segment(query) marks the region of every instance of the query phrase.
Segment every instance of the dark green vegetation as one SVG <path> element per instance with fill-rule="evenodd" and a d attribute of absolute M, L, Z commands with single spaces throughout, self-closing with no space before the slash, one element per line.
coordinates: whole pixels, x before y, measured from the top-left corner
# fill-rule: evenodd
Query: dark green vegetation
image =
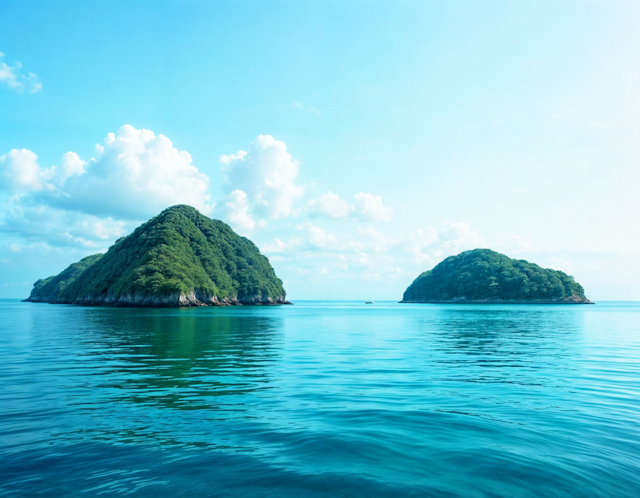
<path fill-rule="evenodd" d="M 59 275 L 37 282 L 28 301 L 64 303 L 155 306 L 186 306 L 232 304 L 269 304 L 286 303 L 286 293 L 268 260 L 251 241 L 238 235 L 225 223 L 207 218 L 192 207 L 179 205 L 167 209 L 157 216 L 139 227 L 130 235 L 120 239 L 103 255 L 94 255 L 72 265 Z"/>
<path fill-rule="evenodd" d="M 59 274 L 45 279 L 38 280 L 35 284 L 29 299 L 30 301 L 45 302 L 55 300 L 71 283 L 77 279 L 79 275 L 102 258 L 103 254 L 95 254 L 84 258 L 78 262 L 72 264 Z"/>
<path fill-rule="evenodd" d="M 583 287 L 570 276 L 560 271 L 544 269 L 537 265 L 523 260 L 512 259 L 504 255 L 488 249 L 476 249 L 449 257 L 432 269 L 421 274 L 405 291 L 402 302 L 526 302 L 549 303 L 591 303 L 585 296 Z"/>

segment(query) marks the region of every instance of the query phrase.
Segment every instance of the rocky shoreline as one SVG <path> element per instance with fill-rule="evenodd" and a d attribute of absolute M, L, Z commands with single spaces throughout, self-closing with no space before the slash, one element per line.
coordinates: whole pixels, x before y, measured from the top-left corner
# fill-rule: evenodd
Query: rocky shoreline
<path fill-rule="evenodd" d="M 258 296 L 249 296 L 229 298 L 218 298 L 217 296 L 207 295 L 197 291 L 193 291 L 189 294 L 173 294 L 165 296 L 131 295 L 116 297 L 111 295 L 99 296 L 88 296 L 73 301 L 42 296 L 31 296 L 22 302 L 27 302 L 57 304 L 67 304 L 91 306 L 136 307 L 184 307 L 217 306 L 264 305 L 288 305 L 293 304 L 281 296 L 275 299 Z"/>
<path fill-rule="evenodd" d="M 562 305 L 591 304 L 595 304 L 595 303 L 586 298 L 576 295 L 575 295 L 557 300 L 469 300 L 461 298 L 457 298 L 450 300 L 404 300 L 398 302 L 400 303 L 437 304 L 547 304 Z"/>

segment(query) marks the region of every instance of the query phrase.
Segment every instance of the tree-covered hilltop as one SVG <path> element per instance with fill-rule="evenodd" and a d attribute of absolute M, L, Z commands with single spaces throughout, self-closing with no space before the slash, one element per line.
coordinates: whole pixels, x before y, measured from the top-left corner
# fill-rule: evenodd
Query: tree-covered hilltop
<path fill-rule="evenodd" d="M 77 262 L 72 264 L 58 275 L 39 280 L 35 283 L 29 300 L 36 302 L 54 302 L 59 294 L 60 295 L 71 283 L 77 279 L 79 275 L 102 258 L 103 254 L 96 254 L 88 256 Z"/>
<path fill-rule="evenodd" d="M 542 302 L 565 303 L 591 303 L 585 296 L 583 287 L 570 276 L 560 271 L 544 269 L 537 265 L 523 260 L 512 259 L 504 255 L 488 249 L 476 249 L 447 258 L 432 269 L 421 274 L 405 291 L 402 302 Z"/>
<path fill-rule="evenodd" d="M 251 241 L 238 235 L 226 224 L 218 220 L 209 219 L 190 206 L 178 205 L 167 209 L 135 230 L 132 234 L 117 241 L 95 264 L 88 266 L 54 296 L 44 301 L 61 303 L 159 306 L 189 306 L 207 304 L 262 304 L 285 303 L 286 294 L 281 281 L 276 275 L 268 260 Z M 42 301 L 38 298 L 37 283 L 28 301 Z"/>

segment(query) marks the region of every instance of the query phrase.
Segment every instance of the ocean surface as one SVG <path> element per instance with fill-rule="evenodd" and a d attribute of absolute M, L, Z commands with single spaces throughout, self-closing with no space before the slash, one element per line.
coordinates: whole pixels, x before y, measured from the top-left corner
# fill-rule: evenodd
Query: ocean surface
<path fill-rule="evenodd" d="M 454 305 L 301 301 L 292 306 L 177 309 L 123 309 L 23 303 L 16 300 L 0 300 L 0 496 L 49 497 L 133 496 L 138 497 L 378 497 L 640 497 L 640 303 L 610 302 L 577 306 L 513 305 Z"/>

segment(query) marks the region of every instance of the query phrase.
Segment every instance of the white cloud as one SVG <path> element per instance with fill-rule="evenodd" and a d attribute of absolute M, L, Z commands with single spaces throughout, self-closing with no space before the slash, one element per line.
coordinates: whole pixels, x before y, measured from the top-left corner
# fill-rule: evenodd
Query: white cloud
<path fill-rule="evenodd" d="M 394 209 L 385 207 L 380 196 L 375 196 L 369 193 L 360 192 L 354 196 L 355 200 L 354 215 L 359 219 L 365 221 L 379 221 L 390 222 L 392 218 L 393 210 Z"/>
<path fill-rule="evenodd" d="M 10 193 L 31 193 L 45 190 L 51 193 L 56 192 L 56 196 L 62 194 L 58 191 L 69 177 L 76 175 L 81 175 L 85 172 L 84 168 L 86 164 L 75 152 L 68 152 L 63 155 L 61 167 L 41 168 L 38 162 L 38 157 L 34 152 L 27 149 L 13 149 L 6 154 L 0 157 L 0 189 Z"/>
<path fill-rule="evenodd" d="M 372 251 L 377 253 L 386 251 L 392 244 L 382 232 L 378 231 L 372 226 L 369 226 L 365 228 L 358 228 L 357 235 L 357 239 L 352 241 L 350 244 L 354 249 L 361 251 Z"/>
<path fill-rule="evenodd" d="M 226 180 L 227 194 L 237 189 L 245 192 L 252 211 L 261 216 L 276 219 L 289 216 L 292 212 L 293 202 L 302 195 L 303 189 L 296 184 L 299 167 L 298 161 L 292 159 L 291 155 L 286 151 L 286 146 L 284 142 L 276 140 L 271 135 L 260 135 L 250 144 L 248 152 L 243 151 L 230 155 L 222 155 L 221 160 Z"/>
<path fill-rule="evenodd" d="M 29 88 L 30 93 L 37 93 L 41 91 L 42 89 L 42 82 L 39 81 L 38 76 L 34 73 L 30 72 L 26 79 L 27 83 L 27 85 Z"/>
<path fill-rule="evenodd" d="M 356 256 L 356 259 L 351 262 L 348 267 L 348 271 L 359 272 L 364 272 L 370 269 L 373 263 L 370 260 L 366 254 L 361 253 Z"/>
<path fill-rule="evenodd" d="M 424 228 L 418 229 L 414 235 L 414 239 L 419 246 L 422 247 L 427 246 L 434 243 L 438 241 L 438 232 L 433 226 L 428 226 Z"/>
<path fill-rule="evenodd" d="M 272 243 L 264 243 L 260 250 L 264 253 L 279 253 L 284 252 L 287 248 L 287 244 L 280 240 L 281 239 L 276 238 Z"/>
<path fill-rule="evenodd" d="M 385 207 L 381 197 L 368 193 L 360 192 L 354 196 L 355 204 L 351 205 L 346 201 L 340 198 L 339 195 L 330 191 L 308 202 L 308 208 L 309 216 L 316 218 L 322 217 L 329 218 L 346 218 L 350 216 L 361 221 L 380 221 L 387 222 L 392 221 L 393 209 L 389 207 Z"/>
<path fill-rule="evenodd" d="M 305 223 L 295 226 L 298 230 L 306 232 L 302 238 L 293 238 L 291 246 L 294 247 L 299 247 L 306 250 L 329 249 L 336 249 L 338 246 L 338 241 L 334 234 L 325 231 L 319 227 L 309 223 Z"/>
<path fill-rule="evenodd" d="M 174 148 L 170 140 L 162 135 L 155 136 L 150 130 L 140 130 L 125 124 L 117 133 L 108 135 L 103 145 L 96 148 L 98 156 L 87 163 L 74 152 L 64 153 L 60 167 L 41 168 L 36 153 L 25 149 L 14 149 L 0 157 L 0 193 L 5 192 L 3 205 L 0 211 L 0 232 L 31 244 L 43 244 L 47 246 L 92 248 L 97 250 L 106 248 L 117 238 L 127 234 L 142 220 L 150 218 L 171 205 L 182 203 L 190 204 L 206 214 L 210 213 L 208 186 L 208 178 L 191 165 L 191 156 Z M 233 218 L 241 228 L 246 228 L 247 220 L 242 218 L 241 198 L 234 194 L 229 201 L 236 200 Z"/>
<path fill-rule="evenodd" d="M 309 213 L 311 217 L 343 218 L 349 216 L 352 210 L 351 206 L 344 200 L 340 199 L 339 195 L 330 191 L 319 196 L 318 199 L 310 200 L 308 204 Z"/>
<path fill-rule="evenodd" d="M 324 230 L 310 223 L 296 225 L 296 229 L 304 233 L 297 237 L 291 237 L 287 243 L 277 238 L 271 243 L 264 243 L 261 250 L 266 253 L 276 253 L 300 251 L 313 251 L 323 249 L 339 249 L 338 241 L 335 235 Z"/>
<path fill-rule="evenodd" d="M 310 246 L 318 248 L 322 248 L 326 246 L 328 242 L 331 242 L 331 234 L 327 234 L 324 230 L 316 226 L 309 227 L 307 232 L 308 236 L 307 240 Z"/>
<path fill-rule="evenodd" d="M 42 90 L 42 84 L 39 80 L 36 74 L 30 72 L 26 75 L 22 75 L 22 64 L 17 61 L 12 65 L 10 65 L 5 62 L 0 61 L 0 85 L 19 92 L 23 92 L 26 88 L 31 93 L 36 93 Z M 4 58 L 4 54 L 0 51 L 0 60 Z"/>
<path fill-rule="evenodd" d="M 233 229 L 245 233 L 254 230 L 256 224 L 249 212 L 249 206 L 247 200 L 247 196 L 242 190 L 233 190 L 227 197 L 216 203 L 215 214 L 231 225 Z"/>
<path fill-rule="evenodd" d="M 127 219 L 145 219 L 155 215 L 166 207 L 177 204 L 190 204 L 206 214 L 212 212 L 209 203 L 209 179 L 192 164 L 192 158 L 188 152 L 177 150 L 165 135 L 155 135 L 151 130 L 137 129 L 130 125 L 124 125 L 115 133 L 109 133 L 102 146 L 96 148 L 98 155 L 87 165 L 74 153 L 65 153 L 59 179 L 65 179 L 63 193 L 49 200 L 52 205 L 65 209 L 103 216 L 114 216 Z"/>
<path fill-rule="evenodd" d="M 44 171 L 40 169 L 37 156 L 35 153 L 27 149 L 13 149 L 6 154 L 0 157 L 0 189 L 10 193 L 22 193 L 38 191 L 45 189 L 44 175 Z"/>
<path fill-rule="evenodd" d="M 468 223 L 462 222 L 457 223 L 449 223 L 439 234 L 439 238 L 444 248 L 450 252 L 455 253 L 485 246 L 487 244 L 480 235 L 473 231 Z"/>
<path fill-rule="evenodd" d="M 18 196 L 13 198 L 5 205 L 0 218 L 0 233 L 19 236 L 30 244 L 42 242 L 52 246 L 75 246 L 91 248 L 104 248 L 117 238 L 127 234 L 134 228 L 137 223 L 126 222 L 109 217 L 101 218 L 96 216 L 56 209 L 45 205 L 33 203 L 31 199 Z"/>
<path fill-rule="evenodd" d="M 209 179 L 194 166 L 190 154 L 175 148 L 167 137 L 126 125 L 96 146 L 96 158 L 85 161 L 72 151 L 65 153 L 59 166 L 40 167 L 36 154 L 28 150 L 13 150 L 0 158 L 0 190 L 4 192 L 5 208 L 0 211 L 0 233 L 7 234 L 4 243 L 6 254 L 13 258 L 19 253 L 11 252 L 9 244 L 14 242 L 25 251 L 35 251 L 38 243 L 59 252 L 73 246 L 86 252 L 106 249 L 116 238 L 131 232 L 140 221 L 155 215 L 168 206 L 180 203 L 190 204 L 209 216 L 214 212 L 209 203 Z M 341 224 L 340 238 L 314 222 L 300 223 L 281 222 L 271 242 L 262 241 L 261 252 L 274 255 L 291 271 L 302 270 L 312 277 L 367 279 L 394 278 L 415 270 L 415 264 L 435 263 L 448 255 L 484 245 L 482 238 L 465 223 L 452 223 L 438 230 L 427 226 L 402 239 L 395 240 L 366 221 L 387 222 L 392 221 L 393 209 L 384 205 L 381 197 L 360 191 L 351 203 L 330 190 L 307 202 L 306 210 L 294 205 L 304 191 L 297 183 L 299 165 L 286 150 L 286 144 L 261 134 L 251 144 L 248 151 L 221 157 L 227 195 L 215 204 L 215 215 L 241 233 L 249 233 L 266 224 L 265 219 L 281 219 L 305 211 L 310 218 L 349 219 L 361 222 L 360 226 L 350 227 Z"/>
<path fill-rule="evenodd" d="M 486 243 L 482 237 L 470 228 L 468 223 L 461 222 L 457 223 L 450 223 L 442 229 L 438 230 L 431 226 L 420 229 L 410 236 L 407 247 L 412 256 L 414 262 L 418 264 L 432 263 L 447 256 L 457 254 L 463 251 L 486 246 Z"/>
<path fill-rule="evenodd" d="M 60 183 L 64 183 L 66 179 L 74 175 L 81 175 L 85 173 L 85 167 L 87 163 L 81 159 L 76 153 L 72 152 L 68 152 L 63 155 L 62 165 L 60 170 L 59 179 Z"/>

